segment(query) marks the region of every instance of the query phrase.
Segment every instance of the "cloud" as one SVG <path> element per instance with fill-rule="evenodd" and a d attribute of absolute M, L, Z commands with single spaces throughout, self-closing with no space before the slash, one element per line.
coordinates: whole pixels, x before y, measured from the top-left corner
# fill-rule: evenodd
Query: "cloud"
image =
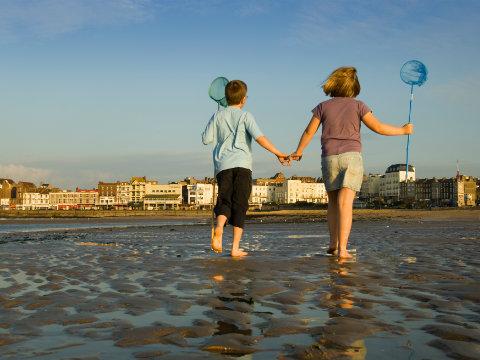
<path fill-rule="evenodd" d="M 0 42 L 8 43 L 27 38 L 47 39 L 93 27 L 96 28 L 116 26 L 146 22 L 166 13 L 177 12 L 183 13 L 187 12 L 203 15 L 211 15 L 219 12 L 230 13 L 242 16 L 250 16 L 264 14 L 276 4 L 271 0 L 237 0 L 233 1 L 215 0 L 103 0 L 1 0 L 0 5 Z"/>
<path fill-rule="evenodd" d="M 0 4 L 0 40 L 5 42 L 12 41 L 27 37 L 42 38 L 49 38 L 59 35 L 76 31 L 91 26 L 96 27 L 118 25 L 131 23 L 142 22 L 150 18 L 154 2 L 150 0 L 104 0 L 100 1 L 94 0 L 28 0 L 24 1 L 10 0 L 3 0 Z"/>
<path fill-rule="evenodd" d="M 0 178 L 9 178 L 15 181 L 26 181 L 38 183 L 48 181 L 52 174 L 50 170 L 40 168 L 30 167 L 25 166 L 20 164 L 12 164 L 4 165 L 0 164 Z"/>
<path fill-rule="evenodd" d="M 477 17 L 480 3 L 473 1 L 456 2 L 448 1 L 434 3 L 426 1 L 382 1 L 339 0 L 335 1 L 307 1 L 300 9 L 291 25 L 288 41 L 291 45 L 339 45 L 347 39 L 348 45 L 357 42 L 359 49 L 364 45 L 372 45 L 407 51 L 425 48 L 432 49 L 446 49 L 458 45 L 459 41 L 463 43 L 467 42 L 475 46 L 477 39 L 471 34 L 478 34 L 480 28 Z"/>

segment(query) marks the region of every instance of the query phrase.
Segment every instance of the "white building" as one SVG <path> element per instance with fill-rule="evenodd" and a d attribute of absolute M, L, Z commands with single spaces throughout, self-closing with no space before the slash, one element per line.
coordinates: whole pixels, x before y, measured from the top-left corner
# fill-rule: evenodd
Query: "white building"
<path fill-rule="evenodd" d="M 10 198 L 0 198 L 0 209 L 4 210 L 8 210 L 10 207 Z"/>
<path fill-rule="evenodd" d="M 280 204 L 293 204 L 298 202 L 317 203 L 327 203 L 328 201 L 327 195 L 324 183 L 312 182 L 303 182 L 300 180 L 292 180 L 290 179 L 283 182 L 281 186 L 275 188 L 275 195 L 276 201 Z"/>
<path fill-rule="evenodd" d="M 406 164 L 395 164 L 388 167 L 385 173 L 380 180 L 379 195 L 386 198 L 390 198 L 395 200 L 399 200 L 400 196 L 400 183 L 406 180 Z M 409 181 L 415 181 L 415 169 L 413 165 L 409 165 L 408 178 Z"/>
<path fill-rule="evenodd" d="M 17 199 L 16 204 L 16 210 L 32 210 L 47 209 L 50 207 L 49 200 L 49 194 L 45 194 L 36 192 L 22 192 Z"/>
<path fill-rule="evenodd" d="M 116 197 L 114 196 L 99 196 L 99 204 L 100 206 L 105 208 L 112 207 L 114 206 L 116 201 Z"/>
<path fill-rule="evenodd" d="M 208 183 L 197 183 L 195 184 L 186 185 L 185 202 L 186 200 L 187 205 L 198 207 L 207 207 L 212 206 L 213 200 L 213 185 Z M 218 187 L 215 183 L 215 197 L 219 196 L 218 195 Z"/>
<path fill-rule="evenodd" d="M 132 186 L 127 182 L 119 182 L 117 185 L 117 189 L 115 201 L 115 205 L 124 207 L 128 206 L 129 203 L 133 201 L 132 198 Z"/>
<path fill-rule="evenodd" d="M 251 194 L 249 201 L 250 204 L 253 205 L 261 206 L 262 204 L 276 202 L 276 196 L 278 185 L 252 185 L 252 189 Z"/>
<path fill-rule="evenodd" d="M 145 210 L 172 209 L 178 209 L 182 202 L 182 185 L 178 184 L 156 184 L 151 182 L 147 182 L 145 186 L 145 194 L 143 198 L 143 204 Z"/>

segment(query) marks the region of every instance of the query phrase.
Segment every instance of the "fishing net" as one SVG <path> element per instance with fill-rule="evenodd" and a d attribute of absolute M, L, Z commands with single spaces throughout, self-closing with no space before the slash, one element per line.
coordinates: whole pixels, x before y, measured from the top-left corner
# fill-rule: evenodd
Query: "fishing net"
<path fill-rule="evenodd" d="M 411 119 L 413 99 L 413 86 L 422 86 L 426 82 L 427 78 L 428 71 L 425 65 L 421 62 L 417 60 L 410 60 L 403 64 L 400 71 L 400 76 L 403 82 L 410 85 L 410 99 L 409 104 L 408 123 L 410 123 Z M 406 179 L 408 182 L 409 157 L 409 153 L 410 135 L 407 136 L 406 153 Z"/>
<path fill-rule="evenodd" d="M 412 86 L 414 85 L 419 86 L 423 85 L 427 79 L 428 71 L 426 67 L 422 62 L 415 60 L 410 60 L 405 63 L 402 67 L 400 72 L 400 76 L 403 81 L 408 84 Z"/>
<path fill-rule="evenodd" d="M 210 86 L 208 91 L 210 98 L 214 100 L 219 105 L 223 107 L 227 107 L 227 103 L 225 95 L 225 87 L 229 81 L 224 77 L 216 77 L 218 78 L 214 79 Z"/>

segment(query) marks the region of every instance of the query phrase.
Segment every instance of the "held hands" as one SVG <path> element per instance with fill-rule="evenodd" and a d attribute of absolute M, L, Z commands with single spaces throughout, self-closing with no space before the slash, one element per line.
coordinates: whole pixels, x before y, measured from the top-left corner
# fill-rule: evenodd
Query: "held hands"
<path fill-rule="evenodd" d="M 404 131 L 404 135 L 410 135 L 414 133 L 414 125 L 410 123 L 403 125 L 402 128 Z"/>
<path fill-rule="evenodd" d="M 291 160 L 300 161 L 302 158 L 303 154 L 300 152 L 296 151 L 294 152 L 289 155 L 289 159 Z"/>
<path fill-rule="evenodd" d="M 300 152 L 296 151 L 288 155 L 286 154 L 281 152 L 278 154 L 276 154 L 277 157 L 280 163 L 284 166 L 290 166 L 292 160 L 299 161 L 300 161 L 303 155 Z"/>
<path fill-rule="evenodd" d="M 276 155 L 280 163 L 284 166 L 290 166 L 291 159 L 290 159 L 289 155 L 282 153 L 280 153 Z"/>

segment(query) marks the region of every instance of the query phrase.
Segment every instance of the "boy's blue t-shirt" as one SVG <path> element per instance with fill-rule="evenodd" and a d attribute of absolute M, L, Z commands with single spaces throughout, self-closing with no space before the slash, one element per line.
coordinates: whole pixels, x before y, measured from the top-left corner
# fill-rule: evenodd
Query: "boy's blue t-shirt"
<path fill-rule="evenodd" d="M 252 139 L 257 139 L 263 135 L 251 113 L 243 111 L 236 107 L 229 106 L 227 108 L 217 111 L 210 119 L 202 135 L 202 140 L 205 145 L 215 143 L 213 154 L 213 159 L 215 171 L 215 175 L 224 170 L 237 167 L 246 168 L 252 170 L 252 154 L 251 145 Z"/>

